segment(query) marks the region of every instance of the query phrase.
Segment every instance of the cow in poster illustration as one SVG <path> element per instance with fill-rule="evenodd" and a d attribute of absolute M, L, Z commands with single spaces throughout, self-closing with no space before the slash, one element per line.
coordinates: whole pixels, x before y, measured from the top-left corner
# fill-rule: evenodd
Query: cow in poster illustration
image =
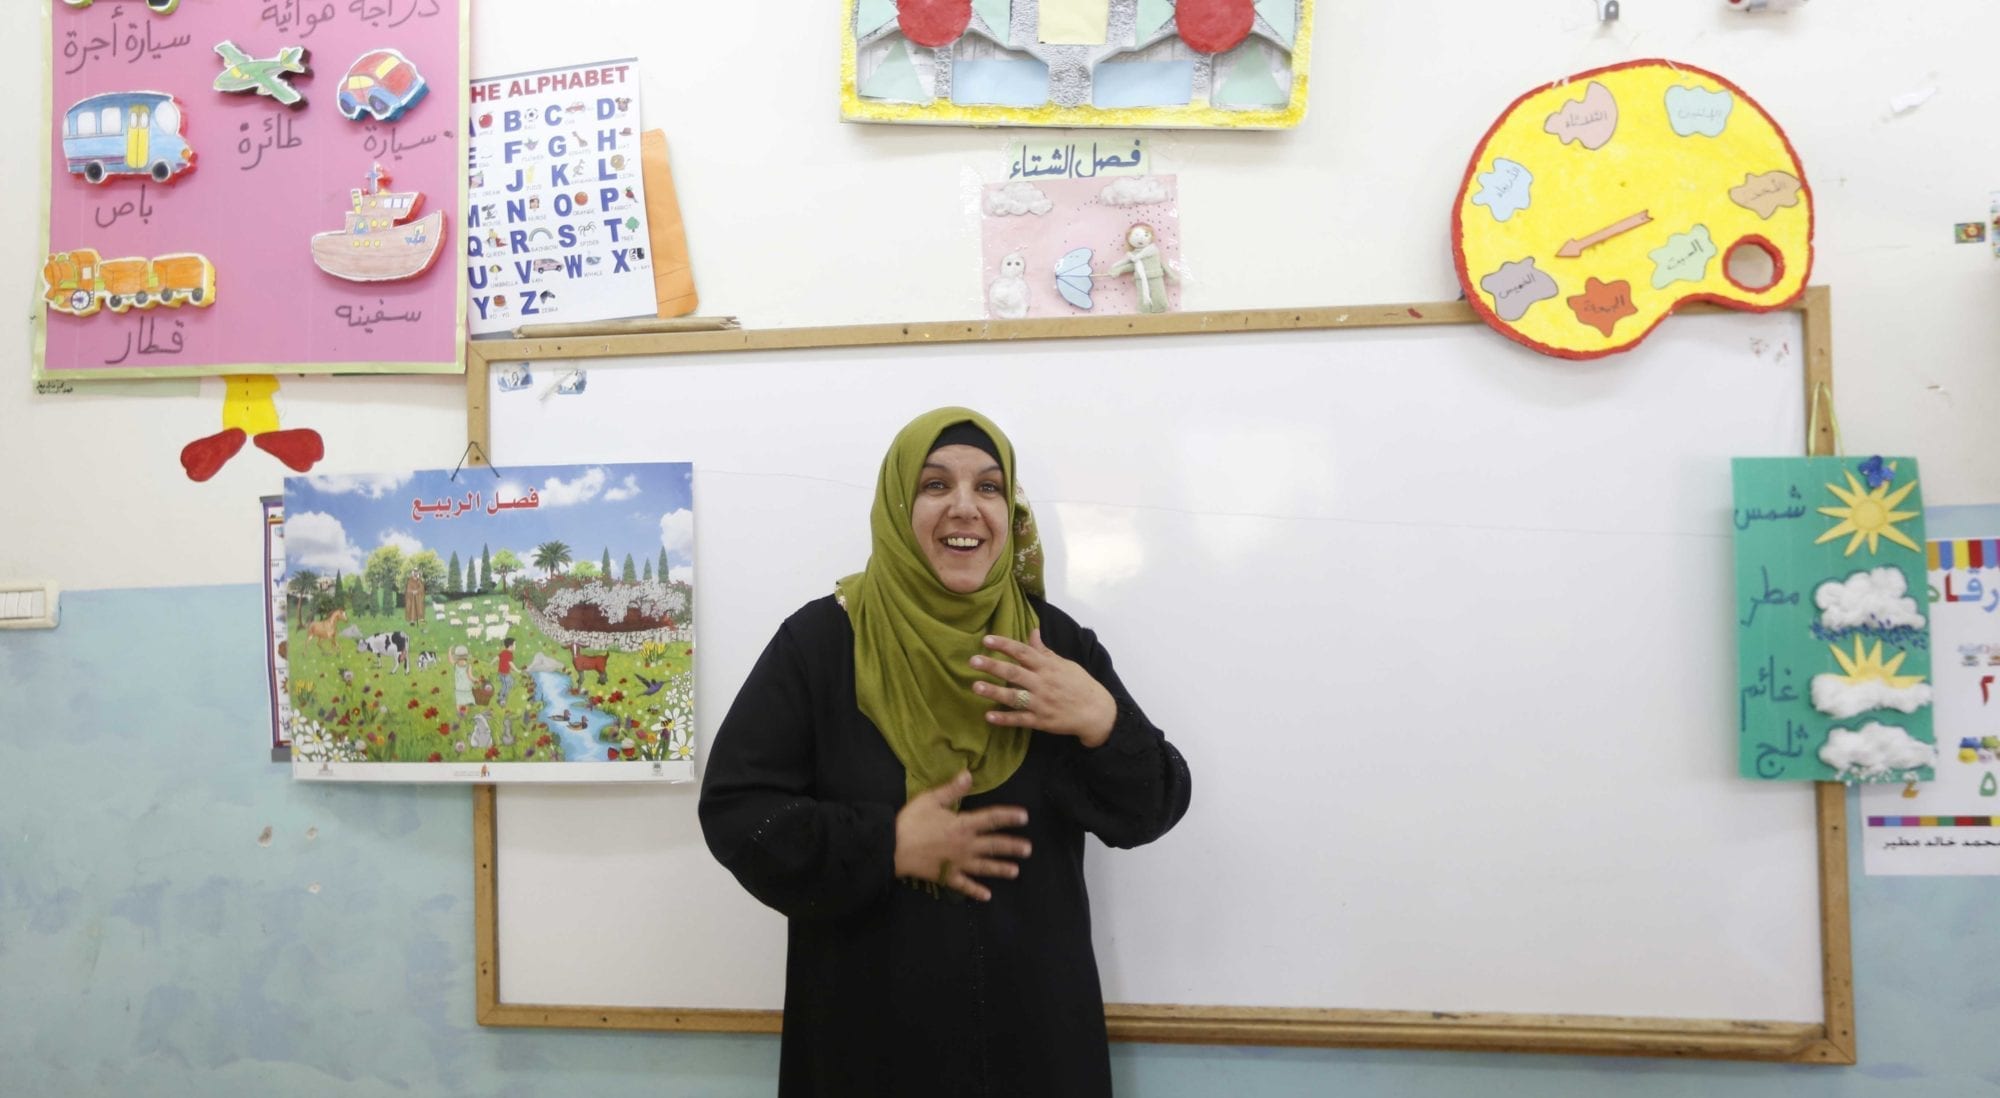
<path fill-rule="evenodd" d="M 405 671 L 410 670 L 408 636 L 400 631 L 392 631 L 357 638 L 357 651 L 377 657 L 378 662 L 383 655 L 390 657 L 392 674 L 399 668 Z"/>

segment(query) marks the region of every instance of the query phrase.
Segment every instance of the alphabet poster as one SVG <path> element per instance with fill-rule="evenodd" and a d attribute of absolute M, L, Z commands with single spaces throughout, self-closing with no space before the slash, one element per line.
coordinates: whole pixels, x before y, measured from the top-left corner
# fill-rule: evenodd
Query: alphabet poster
<path fill-rule="evenodd" d="M 277 586 L 287 620 L 294 776 L 299 779 L 452 782 L 690 781 L 694 755 L 694 523 L 690 465 L 680 463 L 530 467 L 289 478 L 284 497 L 285 572 Z"/>
<path fill-rule="evenodd" d="M 1932 509 L 1925 515 L 1934 532 L 1956 529 L 1971 536 L 1934 536 L 1927 546 L 1929 591 L 1936 686 L 1936 730 L 1940 748 L 1932 780 L 1903 787 L 1864 788 L 1861 798 L 1866 873 L 1890 875 L 2000 875 L 2000 507 L 1948 507 Z"/>
<path fill-rule="evenodd" d="M 44 254 L 36 259 L 35 370 L 37 380 L 290 373 L 448 373 L 461 371 L 465 291 L 453 265 L 464 183 L 468 0 L 283 0 L 155 5 L 107 0 L 84 5 L 45 1 L 50 70 Z"/>
<path fill-rule="evenodd" d="M 1897 782 L 1929 779 L 1934 759 L 1932 667 L 1923 506 L 1914 458 L 1739 458 L 1733 463 L 1738 661 L 1737 725 L 1740 773 L 1747 778 Z"/>
<path fill-rule="evenodd" d="M 638 64 L 630 58 L 477 80 L 472 86 L 473 122 L 465 272 L 471 294 L 470 331 L 473 336 L 503 332 L 523 324 L 601 320 L 654 315 L 657 307 L 642 164 Z"/>

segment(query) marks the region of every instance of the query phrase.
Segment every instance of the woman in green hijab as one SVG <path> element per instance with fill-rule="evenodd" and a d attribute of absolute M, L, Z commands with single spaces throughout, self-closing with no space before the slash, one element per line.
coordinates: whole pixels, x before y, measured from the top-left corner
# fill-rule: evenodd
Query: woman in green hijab
<path fill-rule="evenodd" d="M 710 850 L 756 898 L 789 917 L 780 1095 L 971 1095 L 1102 1096 L 1110 1094 L 1108 1053 L 1083 870 L 1086 831 L 1113 848 L 1141 845 L 1168 831 L 1187 809 L 1190 782 L 1184 761 L 1125 691 L 1095 635 L 1043 599 L 1041 548 L 1007 437 L 976 411 L 945 407 L 918 417 L 900 432 L 883 461 L 871 514 L 872 552 L 865 568 L 787 619 L 752 670 L 709 751 L 699 811 Z"/>

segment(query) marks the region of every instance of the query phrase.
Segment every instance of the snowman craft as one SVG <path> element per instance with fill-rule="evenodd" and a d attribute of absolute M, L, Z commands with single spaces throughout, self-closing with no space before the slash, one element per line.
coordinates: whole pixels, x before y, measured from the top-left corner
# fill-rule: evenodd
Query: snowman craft
<path fill-rule="evenodd" d="M 1178 276 L 1164 261 L 1158 247 L 1152 227 L 1144 223 L 1133 224 L 1126 234 L 1127 253 L 1124 260 L 1105 273 L 1112 275 L 1132 274 L 1135 285 L 1139 311 L 1145 313 L 1161 313 L 1169 310 L 1167 281 L 1178 282 Z"/>
<path fill-rule="evenodd" d="M 1025 278 L 1026 262 L 1019 252 L 1012 252 L 1003 258 L 1000 265 L 1000 275 L 991 282 L 988 293 L 988 303 L 991 314 L 1000 319 L 1024 319 L 1028 312 L 1028 288 Z"/>

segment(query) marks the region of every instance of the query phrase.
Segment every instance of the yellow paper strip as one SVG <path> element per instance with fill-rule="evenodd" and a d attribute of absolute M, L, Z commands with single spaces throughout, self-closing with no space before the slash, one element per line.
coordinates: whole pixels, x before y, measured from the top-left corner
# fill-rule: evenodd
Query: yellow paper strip
<path fill-rule="evenodd" d="M 1045 44 L 1070 45 L 1103 45 L 1107 37 L 1109 0 L 1043 0 L 1039 6 L 1039 40 Z"/>

